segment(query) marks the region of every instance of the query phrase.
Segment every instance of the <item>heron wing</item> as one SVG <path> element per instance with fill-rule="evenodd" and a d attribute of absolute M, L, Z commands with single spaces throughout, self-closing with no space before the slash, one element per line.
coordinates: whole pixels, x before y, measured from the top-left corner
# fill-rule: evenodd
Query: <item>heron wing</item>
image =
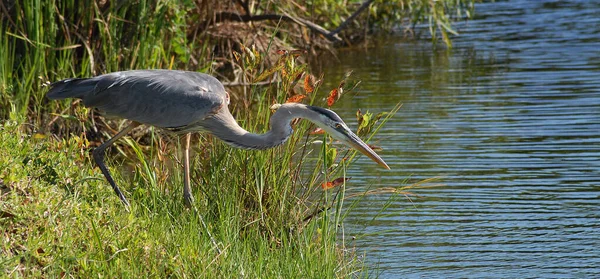
<path fill-rule="evenodd" d="M 162 70 L 133 70 L 135 71 L 114 72 L 78 82 L 84 85 L 94 84 L 93 89 L 80 97 L 86 106 L 100 109 L 108 114 L 163 128 L 179 128 L 193 125 L 227 105 L 227 94 L 222 84 L 216 79 L 209 75 L 195 72 Z"/>

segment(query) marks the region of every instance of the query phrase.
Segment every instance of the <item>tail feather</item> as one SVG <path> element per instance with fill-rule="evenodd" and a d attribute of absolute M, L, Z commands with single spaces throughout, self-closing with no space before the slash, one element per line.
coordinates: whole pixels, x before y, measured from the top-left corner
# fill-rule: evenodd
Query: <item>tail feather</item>
<path fill-rule="evenodd" d="M 50 85 L 50 89 L 46 95 L 48 99 L 55 100 L 69 98 L 83 98 L 86 93 L 93 91 L 96 83 L 85 82 L 89 80 L 88 78 L 71 78 L 55 82 Z"/>

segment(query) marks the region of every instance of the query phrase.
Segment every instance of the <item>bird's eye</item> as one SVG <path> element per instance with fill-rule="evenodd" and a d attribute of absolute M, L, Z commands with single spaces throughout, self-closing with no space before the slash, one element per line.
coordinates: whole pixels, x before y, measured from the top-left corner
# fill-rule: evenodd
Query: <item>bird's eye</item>
<path fill-rule="evenodd" d="M 339 129 L 343 126 L 339 123 L 336 123 L 335 126 L 336 129 Z"/>

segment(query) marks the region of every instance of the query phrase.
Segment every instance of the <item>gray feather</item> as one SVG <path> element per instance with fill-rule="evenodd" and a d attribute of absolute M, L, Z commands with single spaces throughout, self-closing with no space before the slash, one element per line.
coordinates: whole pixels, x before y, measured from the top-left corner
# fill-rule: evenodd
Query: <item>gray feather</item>
<path fill-rule="evenodd" d="M 52 83 L 50 86 L 51 88 L 46 96 L 51 100 L 55 100 L 69 98 L 82 98 L 83 94 L 93 89 L 94 84 L 86 83 L 89 79 L 79 78 L 71 78 Z"/>
<path fill-rule="evenodd" d="M 225 89 L 219 81 L 210 75 L 195 72 L 163 70 L 136 70 L 132 71 L 115 72 L 87 79 L 69 79 L 53 83 L 47 97 L 51 99 L 80 98 L 86 107 L 95 107 L 109 115 L 115 116 L 163 128 L 183 129 L 195 126 L 195 123 L 214 113 L 220 108 L 227 105 Z"/>

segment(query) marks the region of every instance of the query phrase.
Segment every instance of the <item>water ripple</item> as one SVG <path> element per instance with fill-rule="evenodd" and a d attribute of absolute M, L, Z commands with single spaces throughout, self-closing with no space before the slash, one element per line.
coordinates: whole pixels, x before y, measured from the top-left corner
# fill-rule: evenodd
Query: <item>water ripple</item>
<path fill-rule="evenodd" d="M 416 277 L 423 278 L 600 278 L 600 16 L 600 2 L 578 0 L 556 1 L 512 0 L 478 4 L 476 19 L 458 26 L 461 37 L 455 38 L 453 52 L 431 48 L 430 42 L 407 42 L 400 39 L 388 39 L 373 49 L 341 51 L 338 66 L 325 65 L 326 75 L 332 86 L 350 68 L 362 83 L 357 96 L 343 101 L 335 108 L 344 119 L 353 119 L 355 108 L 384 111 L 401 101 L 404 105 L 397 115 L 377 136 L 377 144 L 384 148 L 382 156 L 394 171 L 380 171 L 365 158 L 360 158 L 361 166 L 351 170 L 350 192 L 358 192 L 379 187 L 399 187 L 438 175 L 444 186 L 407 190 L 419 195 L 408 200 L 401 196 L 369 196 L 362 199 L 346 220 L 344 235 L 357 237 L 350 245 L 367 252 L 368 261 L 378 268 L 381 278 Z"/>

